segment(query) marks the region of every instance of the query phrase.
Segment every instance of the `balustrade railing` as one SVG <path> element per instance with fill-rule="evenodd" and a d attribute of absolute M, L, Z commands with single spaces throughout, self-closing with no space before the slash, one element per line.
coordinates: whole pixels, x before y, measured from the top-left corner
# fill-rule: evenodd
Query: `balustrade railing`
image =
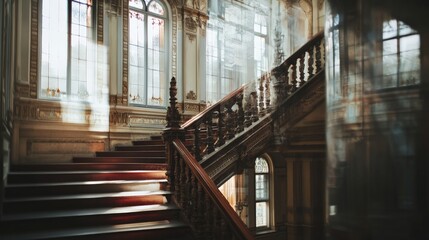
<path fill-rule="evenodd" d="M 291 95 L 304 85 L 307 81 L 311 79 L 324 69 L 325 57 L 323 32 L 319 32 L 301 48 L 295 52 L 281 64 L 273 69 L 271 73 L 273 77 L 273 86 L 276 98 L 276 106 L 278 106 L 288 98 Z"/>
<path fill-rule="evenodd" d="M 254 239 L 248 229 L 222 195 L 199 162 L 237 136 L 245 131 L 260 119 L 276 111 L 278 107 L 283 105 L 288 97 L 292 95 L 308 81 L 324 70 L 324 44 L 323 33 L 319 33 L 281 64 L 268 73 L 261 76 L 258 80 L 245 85 L 236 90 L 192 118 L 180 126 L 180 115 L 177 109 L 177 90 L 175 77 L 170 84 L 170 105 L 167 111 L 167 128 L 164 132 L 168 162 L 167 173 L 169 180 L 170 188 L 174 193 L 175 199 L 194 228 L 197 239 Z M 271 88 L 274 88 L 274 101 L 272 101 Z"/>
<path fill-rule="evenodd" d="M 175 178 L 174 187 L 174 194 L 176 201 L 180 206 L 193 227 L 194 235 L 197 239 L 217 240 L 218 239 L 255 239 L 244 223 L 233 209 L 203 168 L 202 167 L 179 139 L 174 139 L 173 144 L 175 153 L 174 156 L 174 165 L 173 169 Z"/>

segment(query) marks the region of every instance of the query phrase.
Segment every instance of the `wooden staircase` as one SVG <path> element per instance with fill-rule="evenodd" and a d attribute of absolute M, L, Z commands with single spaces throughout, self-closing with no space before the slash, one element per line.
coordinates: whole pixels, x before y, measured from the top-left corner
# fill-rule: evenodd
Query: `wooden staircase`
<path fill-rule="evenodd" d="M 132 146 L 118 146 L 113 152 L 97 152 L 95 157 L 84 157 L 74 158 L 72 163 L 46 164 L 32 164 L 12 166 L 5 189 L 4 213 L 0 226 L 0 239 L 5 240 L 14 239 L 192 239 L 190 228 L 180 220 L 180 210 L 171 200 L 171 193 L 168 189 L 166 174 L 166 164 L 165 147 L 161 137 L 157 136 L 148 140 L 134 141 Z"/>

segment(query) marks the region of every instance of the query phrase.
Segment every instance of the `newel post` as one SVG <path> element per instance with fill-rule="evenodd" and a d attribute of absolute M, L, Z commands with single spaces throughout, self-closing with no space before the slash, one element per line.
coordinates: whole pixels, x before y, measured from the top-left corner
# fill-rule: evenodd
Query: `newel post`
<path fill-rule="evenodd" d="M 174 147 L 172 143 L 174 139 L 180 139 L 184 141 L 185 131 L 180 125 L 180 121 L 181 117 L 176 105 L 177 105 L 177 97 L 176 99 L 177 91 L 177 83 L 175 77 L 173 77 L 170 82 L 169 95 L 169 101 L 170 105 L 167 109 L 166 119 L 167 125 L 163 132 L 163 137 L 166 149 L 167 165 L 167 171 L 166 173 L 170 190 L 174 193 L 175 172 L 178 169 L 175 169 L 176 164 L 175 163 L 176 159 L 175 154 Z"/>

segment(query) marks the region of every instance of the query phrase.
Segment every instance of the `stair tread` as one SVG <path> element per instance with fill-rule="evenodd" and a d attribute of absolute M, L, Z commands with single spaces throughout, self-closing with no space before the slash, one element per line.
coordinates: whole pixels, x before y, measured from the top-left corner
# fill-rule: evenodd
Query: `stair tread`
<path fill-rule="evenodd" d="M 181 222 L 177 220 L 163 220 L 161 221 L 155 221 L 134 223 L 122 224 L 106 226 L 100 226 L 90 227 L 71 229 L 64 229 L 48 230 L 36 232 L 26 233 L 18 233 L 8 234 L 3 236 L 5 240 L 32 239 L 51 239 L 65 237 L 70 236 L 77 237 L 81 236 L 81 237 L 100 234 L 119 233 L 123 232 L 152 230 L 159 229 L 176 228 L 189 227 Z"/>
<path fill-rule="evenodd" d="M 171 194 L 171 191 L 158 190 L 156 191 L 135 191 L 115 192 L 105 193 L 83 194 L 61 195 L 51 196 L 33 197 L 11 198 L 5 198 L 3 203 L 14 202 L 23 202 L 40 201 L 59 200 L 82 199 L 90 199 L 103 198 L 110 197 L 108 198 L 119 197 L 128 197 L 139 196 L 164 195 Z"/>
<path fill-rule="evenodd" d="M 110 174 L 121 173 L 136 173 L 157 172 L 162 172 L 166 170 L 89 170 L 85 171 L 13 171 L 8 174 L 15 175 L 26 175 L 30 174 L 37 175 L 45 175 L 66 174 L 83 174 L 90 173 L 88 174 L 101 173 L 106 173 Z"/>
<path fill-rule="evenodd" d="M 167 163 L 153 162 L 154 163 L 148 162 L 116 162 L 118 163 L 112 162 L 73 162 L 71 163 L 45 164 L 20 164 L 12 165 L 10 169 L 12 172 L 17 171 L 71 171 L 75 169 L 96 170 L 122 170 L 120 169 L 127 170 L 127 168 L 132 168 L 128 170 L 142 170 L 156 168 L 162 168 L 167 166 Z"/>
<path fill-rule="evenodd" d="M 83 185 L 92 185 L 113 184 L 123 184 L 144 183 L 162 183 L 167 182 L 167 179 L 150 179 L 146 180 L 117 180 L 95 181 L 85 181 L 69 182 L 65 182 L 43 183 L 23 183 L 21 184 L 17 183 L 11 184 L 7 184 L 6 187 L 34 187 L 55 186 L 62 186 Z"/>
<path fill-rule="evenodd" d="M 176 210 L 180 209 L 176 206 L 171 204 L 151 204 L 149 205 L 143 205 L 122 207 L 96 208 L 87 209 L 71 210 L 44 211 L 37 212 L 37 214 L 31 213 L 7 213 L 3 215 L 2 221 L 25 220 L 48 218 L 70 217 L 79 216 L 104 215 L 119 214 L 127 213 L 144 212 L 154 211 L 171 210 Z"/>

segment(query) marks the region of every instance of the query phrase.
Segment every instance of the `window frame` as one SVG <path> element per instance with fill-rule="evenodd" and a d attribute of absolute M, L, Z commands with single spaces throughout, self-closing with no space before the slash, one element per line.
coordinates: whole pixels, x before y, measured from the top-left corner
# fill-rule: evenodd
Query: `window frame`
<path fill-rule="evenodd" d="M 254 209 L 255 207 L 254 214 L 254 220 L 256 231 L 263 231 L 271 229 L 273 227 L 274 221 L 273 223 L 274 216 L 273 205 L 274 207 L 273 199 L 274 201 L 273 192 L 273 171 L 270 157 L 266 154 L 263 154 L 255 159 L 254 176 L 253 176 L 255 184 L 254 187 Z M 264 176 L 267 182 L 267 188 L 268 193 L 265 199 L 258 199 L 256 194 L 257 190 L 257 176 Z M 257 204 L 257 203 L 266 202 L 266 225 L 262 225 L 258 226 L 257 223 Z M 266 172 L 258 173 L 256 170 L 256 161 L 261 158 L 267 165 L 268 171 Z"/>
<path fill-rule="evenodd" d="M 128 7 L 128 31 L 125 37 L 129 38 L 128 39 L 128 59 L 126 59 L 128 62 L 128 89 L 132 87 L 130 72 L 130 41 L 130 19 L 129 15 L 131 11 L 137 12 L 144 15 L 144 76 L 144 85 L 134 84 L 140 87 L 144 86 L 143 90 L 144 92 L 144 98 L 142 103 L 134 102 L 132 100 L 132 94 L 129 89 L 127 94 L 128 104 L 131 106 L 142 107 L 155 108 L 159 108 L 163 109 L 166 108 L 168 101 L 168 86 L 170 70 L 170 62 L 168 58 L 169 53 L 170 49 L 170 30 L 169 32 L 171 18 L 168 6 L 166 2 L 162 0 L 139 0 L 144 5 L 142 9 L 135 8 L 131 6 Z M 164 20 L 164 69 L 163 67 L 165 79 L 163 83 L 164 85 L 164 90 L 162 91 L 165 97 L 160 99 L 162 100 L 162 104 L 157 105 L 149 103 L 148 93 L 149 91 L 149 81 L 148 77 L 149 73 L 148 55 L 149 55 L 148 47 L 149 33 L 148 35 L 149 20 L 148 22 L 149 17 L 155 17 Z M 149 11 L 149 5 L 154 2 L 160 4 L 164 10 L 164 14 L 160 15 Z M 160 79 L 160 81 L 160 86 L 162 83 Z M 127 2 L 129 5 L 129 0 Z"/>
<path fill-rule="evenodd" d="M 418 37 L 420 45 L 421 41 L 420 34 L 415 30 L 401 21 L 396 19 L 383 19 L 382 24 L 380 35 L 380 39 L 375 40 L 379 41 L 380 47 L 380 51 L 376 51 L 376 58 L 380 60 L 382 68 L 380 75 L 375 74 L 374 78 L 376 82 L 374 85 L 377 90 L 381 90 L 403 88 L 412 87 L 420 84 L 420 78 L 414 79 L 414 82 L 410 83 L 402 83 L 402 75 L 404 69 L 401 69 L 401 63 L 403 56 L 400 55 L 404 52 L 401 49 L 401 41 L 406 38 L 414 36 Z M 386 64 L 385 59 L 388 56 L 395 56 L 395 67 L 396 65 L 395 73 L 389 75 L 385 74 L 386 68 Z M 385 34 L 384 30 L 386 22 L 394 22 L 395 31 L 394 35 L 385 37 L 384 34 Z M 391 54 L 385 54 L 385 46 L 387 41 L 394 41 L 396 48 L 396 52 Z M 420 46 L 410 51 L 416 51 L 418 52 L 417 56 L 420 60 Z M 394 74 L 395 80 L 392 82 L 385 78 L 389 76 Z M 407 33 L 401 33 L 401 25 L 406 27 Z M 421 66 L 419 65 L 417 70 L 413 71 L 419 74 L 421 71 Z M 415 61 L 418 62 L 420 65 L 420 61 Z"/>
<path fill-rule="evenodd" d="M 67 55 L 65 60 L 67 65 L 66 68 L 66 79 L 65 86 L 66 91 L 64 95 L 58 85 L 55 95 L 56 94 L 60 95 L 51 97 L 42 95 L 43 88 L 42 87 L 42 72 L 43 64 L 42 60 L 43 48 L 43 5 L 45 1 L 41 0 L 38 5 L 38 23 L 39 27 L 38 32 L 38 61 L 37 92 L 37 98 L 50 101 L 68 101 L 88 103 L 97 101 L 96 96 L 99 89 L 97 89 L 97 75 L 94 71 L 94 79 L 88 79 L 87 77 L 85 81 L 87 85 L 90 80 L 95 88 L 92 94 L 89 94 L 80 99 L 78 94 L 73 96 L 72 91 L 72 72 L 71 68 L 72 64 L 72 58 L 71 54 L 72 50 L 72 35 L 74 35 L 72 31 L 72 10 L 73 12 L 72 6 L 73 2 L 80 4 L 85 4 L 91 7 L 89 34 L 85 39 L 87 41 L 93 41 L 93 47 L 92 51 L 93 57 L 93 61 L 97 66 L 97 37 L 96 33 L 97 19 L 97 7 L 98 9 L 97 1 L 92 0 L 90 4 L 81 2 L 80 0 L 66 0 L 67 10 L 67 37 L 67 44 L 65 42 Z M 85 64 L 87 67 L 90 60 L 86 59 Z M 85 75 L 89 75 L 87 71 Z M 86 91 L 89 89 L 86 86 Z M 49 86 L 49 79 L 48 84 Z"/>
<path fill-rule="evenodd" d="M 244 25 L 240 21 L 248 17 L 248 6 L 234 2 L 222 2 L 224 1 L 209 6 L 208 12 L 211 13 L 207 28 L 207 31 L 217 31 L 217 44 L 218 58 L 219 62 L 217 68 L 218 75 L 216 79 L 212 79 L 215 75 L 209 75 L 207 70 L 205 75 L 206 85 L 210 87 L 209 79 L 216 85 L 210 94 L 205 89 L 206 102 L 211 103 L 218 101 L 229 93 L 237 88 L 244 83 L 255 80 L 259 77 L 263 75 L 264 72 L 269 70 L 270 65 L 268 44 L 270 39 L 270 26 L 269 13 L 261 10 L 252 12 L 254 20 L 251 25 Z M 254 71 L 243 75 L 242 65 L 238 65 L 228 66 L 225 60 L 230 58 L 224 53 L 229 53 L 231 48 L 234 49 L 233 44 L 226 45 L 224 37 L 229 28 L 234 29 L 239 33 L 231 41 L 237 44 L 244 42 L 243 37 L 244 34 L 251 34 L 250 45 L 251 50 L 255 48 L 256 38 L 260 38 L 265 41 L 262 55 L 264 56 L 259 65 L 255 60 L 256 51 L 252 51 L 252 55 L 248 55 L 245 64 L 252 64 Z M 255 29 L 255 24 L 260 24 L 256 20 L 257 16 L 261 18 L 265 17 L 265 25 L 258 25 L 261 29 L 265 27 L 266 34 L 259 32 Z M 230 7 L 240 12 L 239 16 L 229 13 Z M 206 68 L 212 67 L 207 59 L 206 60 Z M 232 17 L 241 20 L 237 22 L 227 18 Z M 226 83 L 228 79 L 232 79 L 233 82 Z M 265 65 L 267 69 L 261 70 Z M 210 96 L 215 99 L 209 99 Z M 208 53 L 207 48 L 205 55 Z M 224 4 L 230 4 L 227 6 Z"/>

